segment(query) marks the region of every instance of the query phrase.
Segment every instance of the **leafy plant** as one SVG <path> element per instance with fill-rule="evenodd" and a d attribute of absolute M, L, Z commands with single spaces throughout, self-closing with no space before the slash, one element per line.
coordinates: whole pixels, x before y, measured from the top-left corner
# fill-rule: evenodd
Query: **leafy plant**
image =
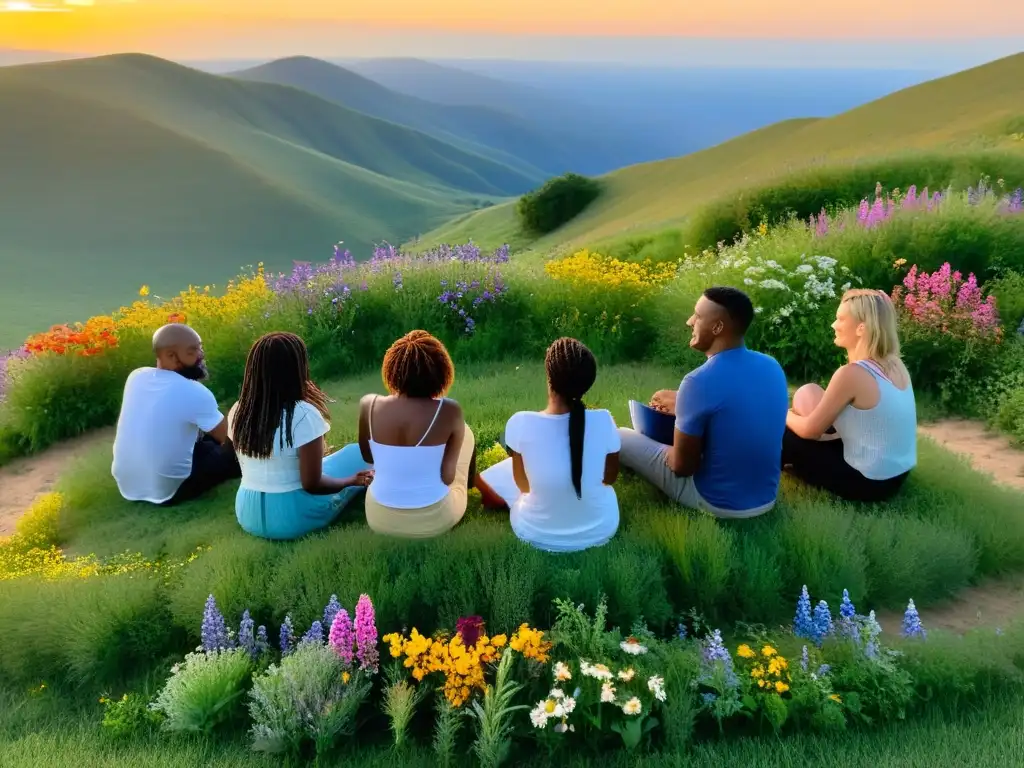
<path fill-rule="evenodd" d="M 494 684 L 486 688 L 482 703 L 478 700 L 473 700 L 468 714 L 477 721 L 477 737 L 473 745 L 473 750 L 482 768 L 497 768 L 507 759 L 511 744 L 512 722 L 511 715 L 517 711 L 528 709 L 526 705 L 513 705 L 512 700 L 522 686 L 512 680 L 510 674 L 515 653 L 510 649 L 503 654 L 499 663 Z"/>
<path fill-rule="evenodd" d="M 254 662 L 245 649 L 231 649 L 189 653 L 182 662 L 173 667 L 171 676 L 157 696 L 152 708 L 166 716 L 163 728 L 170 731 L 208 733 L 233 716 L 250 680 Z"/>
<path fill-rule="evenodd" d="M 400 666 L 392 665 L 387 670 L 387 682 L 382 703 L 382 708 L 389 720 L 395 747 L 402 750 L 406 745 L 407 731 L 418 704 L 426 694 L 428 688 L 424 687 L 413 688 L 405 677 Z"/>
<path fill-rule="evenodd" d="M 292 653 L 284 657 L 279 665 L 271 665 L 265 674 L 254 678 L 248 709 L 254 723 L 250 731 L 254 750 L 280 754 L 298 755 L 306 744 L 311 744 L 318 756 L 325 754 L 341 736 L 354 732 L 357 714 L 372 686 L 372 678 L 361 670 L 347 673 L 344 663 L 330 646 L 313 642 L 301 642 Z"/>
<path fill-rule="evenodd" d="M 457 761 L 458 736 L 461 729 L 464 711 L 456 707 L 449 702 L 443 691 L 439 690 L 436 699 L 436 720 L 432 746 L 439 765 L 443 768 L 451 768 Z"/>

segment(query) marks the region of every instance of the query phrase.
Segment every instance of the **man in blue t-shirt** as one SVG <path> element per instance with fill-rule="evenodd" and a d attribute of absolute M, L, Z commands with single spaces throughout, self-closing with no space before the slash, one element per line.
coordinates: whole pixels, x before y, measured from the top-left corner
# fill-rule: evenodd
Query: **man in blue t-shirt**
<path fill-rule="evenodd" d="M 668 447 L 631 429 L 621 429 L 621 463 L 647 479 L 684 507 L 702 509 L 722 518 L 745 518 L 764 514 L 775 505 L 781 472 L 781 452 L 789 401 L 786 377 L 779 363 L 772 357 L 747 349 L 743 339 L 756 313 L 747 294 L 730 287 L 712 287 L 704 292 L 687 324 L 692 330 L 691 347 L 704 353 L 708 361 L 685 376 L 678 391 L 662 390 L 654 394 L 650 406 L 675 417 L 674 444 Z"/>

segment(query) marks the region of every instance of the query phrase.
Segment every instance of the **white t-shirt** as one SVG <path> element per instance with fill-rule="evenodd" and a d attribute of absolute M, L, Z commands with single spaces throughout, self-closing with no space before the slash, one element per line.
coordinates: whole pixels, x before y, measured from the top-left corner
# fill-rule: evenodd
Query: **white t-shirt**
<path fill-rule="evenodd" d="M 194 445 L 202 432 L 210 432 L 224 420 L 214 396 L 202 383 L 185 378 L 176 372 L 149 367 L 133 370 L 126 381 L 113 449 L 112 474 L 124 499 L 159 504 L 171 499 L 181 484 L 191 474 Z"/>
<path fill-rule="evenodd" d="M 294 491 L 302 488 L 298 451 L 301 447 L 326 434 L 331 427 L 314 405 L 300 400 L 294 406 L 291 434 L 293 443 L 290 447 L 285 440 L 283 449 L 281 439 L 284 422 L 284 412 L 274 437 L 272 457 L 263 459 L 246 456 L 235 448 L 242 475 L 241 488 L 268 493 L 278 493 Z M 237 402 L 228 413 L 228 434 L 234 440 L 234 419 L 237 409 Z"/>
<path fill-rule="evenodd" d="M 568 423 L 569 415 L 550 415 L 537 412 L 519 412 L 512 416 L 506 426 L 505 441 L 510 449 L 521 455 L 531 491 L 518 497 L 510 507 L 510 523 L 517 536 L 539 548 L 550 551 L 575 551 L 603 544 L 613 537 L 619 524 L 619 509 L 614 488 L 603 483 L 607 455 L 619 452 L 621 445 L 619 434 L 610 412 L 606 410 L 587 410 L 586 415 L 581 486 L 581 498 L 577 498 L 571 475 Z"/>

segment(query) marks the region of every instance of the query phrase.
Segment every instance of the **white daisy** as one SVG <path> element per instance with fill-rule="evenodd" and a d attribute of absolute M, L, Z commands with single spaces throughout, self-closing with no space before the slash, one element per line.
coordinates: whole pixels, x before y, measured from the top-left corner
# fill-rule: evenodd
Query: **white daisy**
<path fill-rule="evenodd" d="M 640 714 L 642 710 L 642 706 L 640 701 L 637 697 L 633 697 L 621 706 L 624 714 L 629 715 L 636 715 Z"/>

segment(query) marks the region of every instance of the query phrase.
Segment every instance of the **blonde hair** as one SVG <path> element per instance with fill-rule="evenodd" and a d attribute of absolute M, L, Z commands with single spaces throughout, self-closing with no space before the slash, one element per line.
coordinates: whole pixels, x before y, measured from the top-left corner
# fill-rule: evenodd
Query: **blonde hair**
<path fill-rule="evenodd" d="M 863 324 L 865 331 L 862 341 L 864 355 L 878 363 L 889 372 L 898 371 L 902 372 L 906 371 L 901 359 L 896 310 L 891 299 L 884 291 L 865 289 L 850 289 L 842 296 L 841 304 L 845 305 L 853 318 L 859 324 Z"/>

